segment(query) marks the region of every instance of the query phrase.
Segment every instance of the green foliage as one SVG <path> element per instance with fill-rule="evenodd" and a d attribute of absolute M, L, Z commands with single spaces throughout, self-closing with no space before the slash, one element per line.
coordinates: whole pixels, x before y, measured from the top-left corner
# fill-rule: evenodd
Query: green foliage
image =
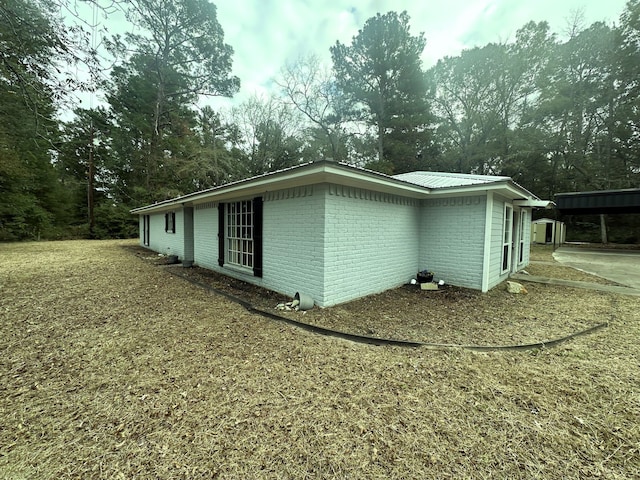
<path fill-rule="evenodd" d="M 9 240 L 30 239 L 55 236 L 59 227 L 68 221 L 67 192 L 62 188 L 51 162 L 53 148 L 57 137 L 56 124 L 54 118 L 54 100 L 56 96 L 49 84 L 54 66 L 53 58 L 62 48 L 60 40 L 40 2 L 25 2 L 18 0 L 10 4 L 0 3 L 0 43 L 3 47 L 0 57 L 0 239 Z"/>
<path fill-rule="evenodd" d="M 528 23 L 518 31 L 514 42 L 488 45 L 463 52 L 460 56 L 441 60 L 428 72 L 436 86 L 435 109 L 438 119 L 437 137 L 442 150 L 438 162 L 438 168 L 464 172 L 508 175 L 541 197 L 550 198 L 557 192 L 633 187 L 638 185 L 640 172 L 637 161 L 638 116 L 637 97 L 628 94 L 638 83 L 638 44 L 633 41 L 633 9 L 637 9 L 639 1 L 629 3 L 620 29 L 597 22 L 586 29 L 574 24 L 570 38 L 561 43 L 550 31 L 546 23 Z"/>
<path fill-rule="evenodd" d="M 126 35 L 126 44 L 117 36 L 111 44 L 111 50 L 125 56 L 123 63 L 112 70 L 107 97 L 111 107 L 112 133 L 112 153 L 108 167 L 111 173 L 112 197 L 116 202 L 132 205 L 139 205 L 177 196 L 201 187 L 209 186 L 226 178 L 225 155 L 219 155 L 221 143 L 210 145 L 204 131 L 211 129 L 214 120 L 209 113 L 199 119 L 192 107 L 200 95 L 231 95 L 239 89 L 239 79 L 230 76 L 232 48 L 223 42 L 223 31 L 217 21 L 215 6 L 205 0 L 137 0 L 132 2 L 129 18 L 142 29 L 140 33 Z M 202 155 L 216 154 L 213 160 Z"/>
<path fill-rule="evenodd" d="M 253 96 L 232 110 L 232 120 L 237 127 L 236 145 L 239 151 L 243 152 L 241 158 L 242 172 L 247 176 L 253 176 L 292 166 L 301 162 L 304 145 L 301 140 L 300 118 L 296 111 L 289 105 L 274 97 L 264 98 Z"/>
<path fill-rule="evenodd" d="M 231 96 L 239 90 L 240 82 L 237 77 L 231 75 L 233 48 L 223 42 L 224 32 L 217 20 L 216 6 L 207 0 L 132 0 L 128 19 L 142 29 L 142 33 L 127 33 L 126 38 L 127 49 L 134 46 L 139 54 L 153 58 L 154 63 L 149 66 L 149 73 L 157 79 L 160 90 L 157 100 L 164 101 L 163 95 L 187 94 Z M 120 48 L 124 46 L 115 41 Z"/>
<path fill-rule="evenodd" d="M 94 236 L 99 239 L 114 238 L 134 238 L 138 236 L 139 232 L 139 227 L 137 219 L 130 214 L 128 205 L 122 204 L 118 204 L 105 200 L 96 206 L 96 223 Z"/>
<path fill-rule="evenodd" d="M 231 74 L 233 49 L 225 43 L 214 5 L 207 0 L 134 0 L 127 3 L 127 18 L 136 27 L 123 37 L 116 36 L 106 43 L 116 61 L 106 81 L 96 86 L 106 91 L 107 108 L 75 111 L 75 119 L 62 125 L 54 117 L 63 94 L 81 85 L 59 66 L 82 58 L 97 60 L 96 53 L 77 37 L 78 30 L 60 28 L 49 0 L 15 0 L 0 3 L 0 202 L 0 240 L 78 236 L 125 237 L 137 234 L 137 224 L 128 209 L 316 159 L 331 158 L 390 174 L 423 169 L 507 175 L 544 199 L 562 191 L 638 187 L 640 176 L 640 0 L 629 0 L 617 26 L 597 22 L 585 28 L 576 21 L 567 39 L 558 39 L 544 22 L 523 24 L 512 41 L 480 46 L 443 59 L 425 73 L 420 58 L 426 45 L 425 34 L 411 35 L 408 13 L 389 12 L 369 18 L 348 46 L 338 42 L 330 49 L 334 70 L 325 69 L 313 54 L 285 67 L 279 81 L 282 97 L 251 98 L 227 113 L 196 107 L 203 96 L 235 94 L 240 80 Z M 638 233 L 626 225 L 612 238 L 635 238 Z M 92 68 L 93 79 L 100 70 Z"/>
<path fill-rule="evenodd" d="M 331 48 L 331 52 L 337 85 L 344 93 L 349 106 L 348 112 L 353 119 L 363 121 L 375 128 L 378 143 L 377 154 L 379 162 L 390 161 L 394 166 L 394 170 L 398 173 L 421 166 L 422 153 L 430 146 L 430 127 L 431 117 L 427 100 L 427 82 L 422 67 L 420 58 L 426 43 L 423 34 L 412 36 L 409 31 L 409 17 L 407 13 L 390 12 L 384 15 L 378 14 L 368 20 L 349 46 L 338 42 Z"/>

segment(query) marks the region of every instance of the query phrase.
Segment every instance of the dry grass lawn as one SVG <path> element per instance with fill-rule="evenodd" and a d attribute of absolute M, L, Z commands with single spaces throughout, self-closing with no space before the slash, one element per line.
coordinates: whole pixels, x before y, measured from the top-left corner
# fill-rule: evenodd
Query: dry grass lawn
<path fill-rule="evenodd" d="M 498 289 L 483 295 L 456 288 L 430 295 L 404 289 L 329 309 L 292 314 L 302 320 L 366 333 L 453 343 L 509 343 L 548 338 L 605 320 L 610 326 L 550 349 L 480 353 L 462 350 L 370 346 L 310 333 L 251 313 L 223 297 L 197 287 L 146 260 L 134 254 L 131 241 L 0 244 L 0 479 L 131 479 L 376 478 L 383 479 L 432 478 L 640 478 L 640 355 L 638 347 L 640 298 L 565 288 L 528 285 L 529 295 L 515 298 Z M 270 303 L 274 298 L 254 290 L 245 294 L 253 300 Z"/>

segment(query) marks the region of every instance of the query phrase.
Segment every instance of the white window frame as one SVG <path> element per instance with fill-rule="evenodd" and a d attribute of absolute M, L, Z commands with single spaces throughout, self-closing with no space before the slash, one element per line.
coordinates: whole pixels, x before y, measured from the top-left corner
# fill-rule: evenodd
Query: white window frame
<path fill-rule="evenodd" d="M 252 200 L 241 200 L 243 201 L 230 202 L 225 204 L 225 226 L 226 230 L 225 241 L 225 262 L 238 268 L 253 269 L 254 265 L 254 219 L 253 204 Z"/>
<path fill-rule="evenodd" d="M 525 245 L 525 234 L 524 234 L 527 223 L 528 215 L 526 210 L 522 209 L 519 214 L 520 218 L 519 239 L 518 264 L 518 265 L 522 265 L 525 261 L 524 251 Z"/>
<path fill-rule="evenodd" d="M 505 204 L 503 212 L 503 223 L 501 257 L 501 274 L 504 274 L 510 271 L 512 259 L 513 225 L 513 221 L 514 213 L 512 204 Z"/>
<path fill-rule="evenodd" d="M 150 223 L 151 219 L 150 215 L 143 215 L 143 245 L 148 247 L 150 244 Z"/>

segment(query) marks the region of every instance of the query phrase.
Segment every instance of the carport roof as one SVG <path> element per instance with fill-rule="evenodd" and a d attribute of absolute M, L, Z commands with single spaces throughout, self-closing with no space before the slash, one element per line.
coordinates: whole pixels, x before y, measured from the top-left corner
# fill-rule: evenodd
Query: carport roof
<path fill-rule="evenodd" d="M 640 189 L 625 189 L 621 190 L 609 190 L 585 192 L 578 192 L 560 193 L 555 195 L 556 208 L 561 214 L 570 215 L 611 214 L 640 213 Z"/>

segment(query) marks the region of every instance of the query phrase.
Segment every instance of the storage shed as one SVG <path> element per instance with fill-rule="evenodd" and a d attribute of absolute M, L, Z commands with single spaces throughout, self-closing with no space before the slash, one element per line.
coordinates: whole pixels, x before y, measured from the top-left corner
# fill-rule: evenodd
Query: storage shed
<path fill-rule="evenodd" d="M 565 243 L 566 231 L 565 223 L 547 218 L 541 218 L 532 222 L 531 229 L 531 242 L 538 244 L 561 244 Z"/>

